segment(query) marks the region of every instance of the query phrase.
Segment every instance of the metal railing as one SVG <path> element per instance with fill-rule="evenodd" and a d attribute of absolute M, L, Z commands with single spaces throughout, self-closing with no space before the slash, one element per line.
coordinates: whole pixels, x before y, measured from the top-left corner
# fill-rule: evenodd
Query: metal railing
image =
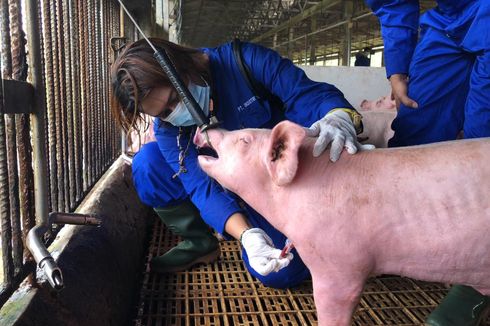
<path fill-rule="evenodd" d="M 72 212 L 95 183 L 121 153 L 120 131 L 114 123 L 109 108 L 110 94 L 109 67 L 114 58 L 110 42 L 111 37 L 120 36 L 120 16 L 119 7 L 114 1 L 106 0 L 0 0 L 1 95 L 0 102 L 0 199 L 1 253 L 3 265 L 0 269 L 1 286 L 0 293 L 1 306 L 21 281 L 34 270 L 33 260 L 25 245 L 28 231 L 37 223 L 47 223 L 47 216 L 40 216 L 33 189 L 41 183 L 35 178 L 45 178 L 46 190 L 44 194 L 48 212 Z M 44 240 L 47 244 L 59 230 L 58 226 L 49 230 Z M 26 99 L 25 91 L 30 89 L 34 85 L 34 97 Z M 36 152 L 47 159 L 44 164 L 39 164 Z M 36 124 L 41 127 L 42 133 L 36 132 Z M 37 52 L 39 63 L 32 61 Z"/>

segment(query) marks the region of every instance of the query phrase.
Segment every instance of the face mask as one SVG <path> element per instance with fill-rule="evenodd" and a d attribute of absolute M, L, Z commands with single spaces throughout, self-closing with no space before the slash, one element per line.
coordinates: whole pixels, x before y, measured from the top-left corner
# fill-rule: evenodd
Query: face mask
<path fill-rule="evenodd" d="M 185 104 L 181 100 L 176 106 L 172 113 L 168 117 L 162 120 L 170 123 L 175 126 L 189 126 L 195 124 L 194 120 L 191 115 Z M 210 87 L 208 86 L 203 87 L 190 82 L 188 88 L 190 92 L 196 101 L 203 110 L 205 116 L 207 117 L 209 114 L 209 109 Z"/>

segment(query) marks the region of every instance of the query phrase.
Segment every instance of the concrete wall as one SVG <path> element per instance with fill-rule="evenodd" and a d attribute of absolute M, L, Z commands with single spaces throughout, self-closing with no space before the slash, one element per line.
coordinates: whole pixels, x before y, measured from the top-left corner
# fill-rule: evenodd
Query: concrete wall
<path fill-rule="evenodd" d="M 64 226 L 49 249 L 62 271 L 66 288 L 58 292 L 54 292 L 38 271 L 38 287 L 22 286 L 0 310 L 0 325 L 37 325 L 48 326 L 61 325 L 66 326 L 129 325 L 130 319 L 134 314 L 137 302 L 134 302 L 139 283 L 148 227 L 152 221 L 149 208 L 143 205 L 138 198 L 131 181 L 131 168 L 119 158 L 97 184 L 76 212 L 96 214 L 103 219 L 101 227 L 79 226 Z"/>
<path fill-rule="evenodd" d="M 316 81 L 326 82 L 334 85 L 341 90 L 346 98 L 355 108 L 359 108 L 360 104 L 363 99 L 373 100 L 385 95 L 387 95 L 391 93 L 390 85 L 386 77 L 385 68 L 369 67 L 340 67 L 304 66 L 300 66 L 306 73 L 309 78 Z"/>

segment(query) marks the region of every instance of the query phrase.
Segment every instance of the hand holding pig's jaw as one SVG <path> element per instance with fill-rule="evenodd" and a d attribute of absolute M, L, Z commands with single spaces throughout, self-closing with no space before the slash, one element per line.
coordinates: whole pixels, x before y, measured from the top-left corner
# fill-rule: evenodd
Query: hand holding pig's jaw
<path fill-rule="evenodd" d="M 307 135 L 311 137 L 318 137 L 313 150 L 313 156 L 317 157 L 322 154 L 330 143 L 332 144 L 330 150 L 330 160 L 335 163 L 339 158 L 344 147 L 346 147 L 349 154 L 354 154 L 359 150 L 367 150 L 374 149 L 374 145 L 363 145 L 358 142 L 354 126 L 348 114 L 343 111 L 339 110 L 332 113 L 327 113 L 327 115 L 313 124 L 307 131 Z"/>
<path fill-rule="evenodd" d="M 273 243 L 269 236 L 260 228 L 252 228 L 244 232 L 241 238 L 241 242 L 248 256 L 250 265 L 255 271 L 261 275 L 266 276 L 272 272 L 276 272 L 289 265 L 289 262 L 293 259 L 293 255 L 291 253 L 287 254 L 285 258 L 281 258 L 281 250 L 275 248 Z"/>

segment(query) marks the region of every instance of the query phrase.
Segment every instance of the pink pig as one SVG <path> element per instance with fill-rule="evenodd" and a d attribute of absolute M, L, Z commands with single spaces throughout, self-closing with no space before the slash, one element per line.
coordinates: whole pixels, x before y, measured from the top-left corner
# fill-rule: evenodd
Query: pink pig
<path fill-rule="evenodd" d="M 391 96 L 383 96 L 381 97 L 375 101 L 373 100 L 369 101 L 365 99 L 361 102 L 360 107 L 361 110 L 368 111 L 392 110 L 396 110 L 396 105 L 394 100 L 391 99 Z"/>
<path fill-rule="evenodd" d="M 386 148 L 389 139 L 393 137 L 394 132 L 391 128 L 392 122 L 396 115 L 396 110 L 386 110 L 384 111 L 360 111 L 363 117 L 363 132 L 357 136 L 361 140 L 365 140 L 365 144 L 366 143 L 374 145 L 378 148 Z"/>
<path fill-rule="evenodd" d="M 366 279 L 372 275 L 385 274 L 397 274 L 421 280 L 469 285 L 490 296 L 490 138 L 454 141 L 428 145 L 367 151 L 352 155 L 342 155 L 337 163 L 330 162 L 328 153 L 317 158 L 312 157 L 314 138 L 306 137 L 305 129 L 291 122 L 281 122 L 273 130 L 259 129 L 247 129 L 230 132 L 218 129 L 208 130 L 209 139 L 220 158 L 199 155 L 199 163 L 203 170 L 225 187 L 238 194 L 292 241 L 312 275 L 315 301 L 320 325 L 350 325 L 353 312 L 358 304 Z M 205 146 L 204 137 L 199 132 L 195 138 L 196 145 Z"/>

